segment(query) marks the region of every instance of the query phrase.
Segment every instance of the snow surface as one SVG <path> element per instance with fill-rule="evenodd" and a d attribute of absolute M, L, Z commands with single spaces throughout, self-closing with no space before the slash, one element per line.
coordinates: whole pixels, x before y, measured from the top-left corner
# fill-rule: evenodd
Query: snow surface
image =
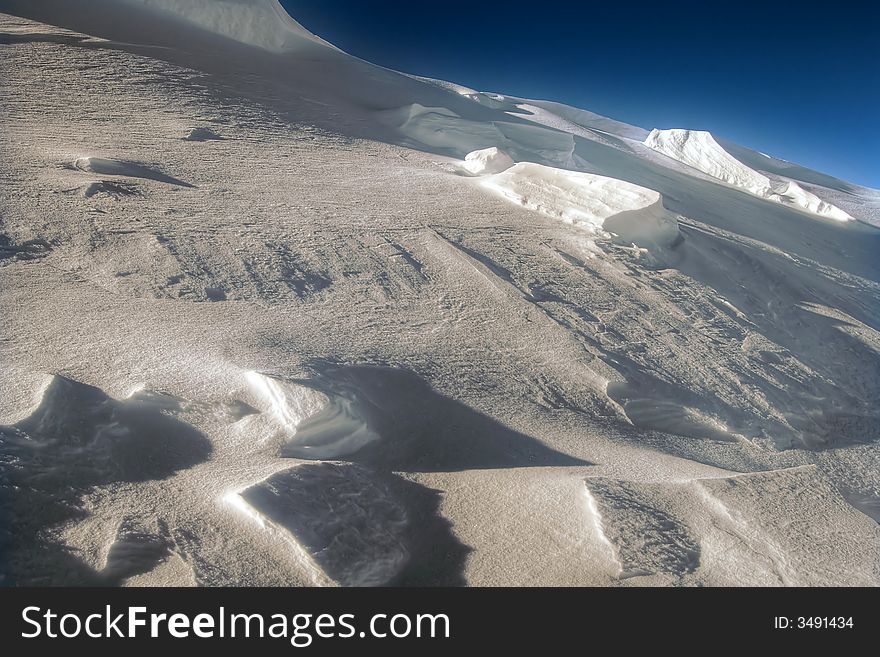
<path fill-rule="evenodd" d="M 880 229 L 880 193 L 716 139 L 684 139 L 671 158 L 645 145 L 646 131 L 578 109 L 399 74 L 350 57 L 309 34 L 270 1 L 0 0 L 0 45 L 0 185 L 0 522 L 0 575 L 4 584 L 235 585 L 874 585 L 880 584 L 880 413 Z M 836 207 L 856 220 L 834 222 Z"/>

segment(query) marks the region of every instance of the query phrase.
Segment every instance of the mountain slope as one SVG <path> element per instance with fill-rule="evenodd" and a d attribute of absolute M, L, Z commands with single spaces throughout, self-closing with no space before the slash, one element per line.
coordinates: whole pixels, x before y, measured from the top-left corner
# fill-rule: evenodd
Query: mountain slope
<path fill-rule="evenodd" d="M 785 176 L 859 220 L 838 222 L 744 191 L 647 147 L 644 132 L 569 107 L 479 92 L 382 69 L 325 45 L 266 1 L 84 0 L 80 2 L 0 0 L 0 30 L 0 185 L 0 381 L 0 516 L 13 533 L 0 541 L 3 583 L 266 585 L 346 584 L 595 585 L 878 584 L 880 527 L 869 513 L 879 501 L 880 231 L 869 225 L 872 192 L 773 161 L 761 168 L 732 146 L 716 141 L 725 153 L 775 185 Z M 159 470 L 132 466 L 131 454 L 148 454 L 163 445 Z M 97 458 L 71 458 L 73 438 Z"/>

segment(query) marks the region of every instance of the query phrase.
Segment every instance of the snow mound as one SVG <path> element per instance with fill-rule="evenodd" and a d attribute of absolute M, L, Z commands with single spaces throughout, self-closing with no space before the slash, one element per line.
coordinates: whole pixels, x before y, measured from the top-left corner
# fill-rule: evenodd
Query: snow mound
<path fill-rule="evenodd" d="M 249 383 L 262 400 L 268 404 L 268 412 L 274 417 L 286 441 L 282 451 L 283 456 L 314 460 L 333 459 L 353 454 L 369 443 L 380 438 L 369 426 L 363 409 L 355 396 L 341 391 L 328 395 L 305 386 L 250 371 L 248 375 Z"/>
<path fill-rule="evenodd" d="M 644 247 L 661 247 L 674 245 L 680 238 L 677 219 L 663 207 L 662 196 L 658 192 L 617 179 L 522 162 L 504 172 L 487 178 L 482 184 L 513 203 L 595 233 L 602 231 L 615 234 L 624 241 Z"/>
<path fill-rule="evenodd" d="M 461 166 L 462 170 L 473 175 L 477 175 L 501 173 L 511 167 L 515 164 L 512 158 L 505 152 L 496 147 L 492 147 L 470 152 L 466 157 L 464 162 Z"/>
<path fill-rule="evenodd" d="M 186 141 L 193 141 L 197 142 L 223 140 L 223 137 L 212 130 L 204 127 L 199 127 L 191 130 L 187 136 L 183 138 Z"/>
<path fill-rule="evenodd" d="M 162 14 L 169 14 L 203 30 L 252 46 L 278 53 L 298 50 L 318 44 L 327 47 L 333 47 L 307 30 L 289 16 L 276 0 L 122 0 L 131 5 L 139 5 Z"/>
<path fill-rule="evenodd" d="M 654 129 L 643 143 L 652 149 L 698 170 L 727 184 L 768 200 L 793 207 L 820 216 L 839 221 L 849 221 L 853 218 L 842 210 L 820 199 L 792 181 L 785 180 L 781 183 L 775 183 L 768 177 L 744 164 L 725 150 L 709 132 L 678 129 L 664 130 Z"/>
<path fill-rule="evenodd" d="M 786 204 L 790 204 L 821 216 L 843 222 L 854 220 L 851 216 L 841 209 L 821 199 L 814 194 L 804 189 L 794 181 L 788 181 L 779 191 L 773 192 L 773 199 Z"/>
<path fill-rule="evenodd" d="M 192 466 L 206 458 L 211 451 L 210 443 L 194 428 L 166 415 L 175 402 L 163 395 L 140 391 L 125 399 L 115 400 L 99 389 L 55 374 L 43 390 L 38 405 L 28 417 L 12 426 L 0 426 L 0 448 L 6 463 L 18 463 L 17 467 L 5 473 L 13 478 L 28 477 L 29 485 L 50 488 L 79 488 L 115 481 L 139 481 L 166 476 L 170 473 Z"/>
<path fill-rule="evenodd" d="M 90 581 L 82 565 L 65 560 L 66 548 L 58 546 L 46 536 L 46 530 L 78 516 L 81 496 L 94 487 L 163 479 L 206 461 L 212 453 L 212 444 L 199 430 L 169 415 L 175 408 L 175 400 L 162 394 L 141 391 L 118 401 L 100 389 L 57 375 L 51 377 L 41 392 L 38 404 L 27 417 L 12 425 L 0 425 L 0 528 L 0 580 L 5 584 L 38 584 Z M 106 585 L 136 568 L 130 563 L 122 565 L 124 546 L 118 546 L 108 557 L 108 570 L 102 583 Z"/>

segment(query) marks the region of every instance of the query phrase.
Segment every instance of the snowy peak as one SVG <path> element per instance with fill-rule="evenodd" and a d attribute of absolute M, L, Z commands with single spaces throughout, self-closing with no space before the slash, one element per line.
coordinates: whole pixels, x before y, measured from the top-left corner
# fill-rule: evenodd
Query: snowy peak
<path fill-rule="evenodd" d="M 654 128 L 645 140 L 645 144 L 651 148 L 728 184 L 762 196 L 771 188 L 769 178 L 746 166 L 725 151 L 709 132 L 680 129 L 660 130 Z"/>
<path fill-rule="evenodd" d="M 654 128 L 645 140 L 645 145 L 651 148 L 729 185 L 763 198 L 826 218 L 838 221 L 852 221 L 852 216 L 803 188 L 794 181 L 779 176 L 774 180 L 743 163 L 728 152 L 709 132 L 680 129 L 660 130 Z"/>

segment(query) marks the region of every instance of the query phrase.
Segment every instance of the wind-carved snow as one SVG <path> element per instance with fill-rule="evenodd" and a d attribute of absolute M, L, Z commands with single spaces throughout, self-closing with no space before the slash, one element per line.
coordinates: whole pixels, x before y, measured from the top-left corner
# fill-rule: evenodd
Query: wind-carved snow
<path fill-rule="evenodd" d="M 255 372 L 249 372 L 247 376 L 252 387 L 268 405 L 269 412 L 274 416 L 285 438 L 285 443 L 281 453 L 285 456 L 314 460 L 334 459 L 350 455 L 379 438 L 378 434 L 369 426 L 357 399 L 340 391 L 329 396 L 305 386 L 285 381 Z"/>
<path fill-rule="evenodd" d="M 165 395 L 136 392 L 124 400 L 113 399 L 97 388 L 59 376 L 53 376 L 39 394 L 39 404 L 30 415 L 13 425 L 0 427 L 0 518 L 4 527 L 15 527 L 15 532 L 4 532 L 0 540 L 0 582 L 91 583 L 117 584 L 124 578 L 150 569 L 167 555 L 166 537 L 154 532 L 127 529 L 117 536 L 101 573 L 92 573 L 67 555 L 65 547 L 39 539 L 39 534 L 46 526 L 75 518 L 82 513 L 78 506 L 80 494 L 92 487 L 163 479 L 209 459 L 212 449 L 208 439 L 193 427 L 168 415 L 177 403 Z"/>
<path fill-rule="evenodd" d="M 655 129 L 646 137 L 645 144 L 655 150 L 684 163 L 715 178 L 759 196 L 765 195 L 770 188 L 770 179 L 751 169 L 731 156 L 716 142 L 709 132 L 673 129 L 669 130 Z"/>
<path fill-rule="evenodd" d="M 532 110 L 536 108 L 543 110 L 548 114 L 582 127 L 588 129 L 596 130 L 617 136 L 641 141 L 646 138 L 648 132 L 642 128 L 624 123 L 583 109 L 573 107 L 560 103 L 544 100 L 522 99 L 509 99 L 517 102 L 520 109 Z"/>
<path fill-rule="evenodd" d="M 512 158 L 502 150 L 495 147 L 469 152 L 464 161 L 460 166 L 463 171 L 472 175 L 479 175 L 500 173 L 510 168 L 515 164 Z"/>
<path fill-rule="evenodd" d="M 598 523 L 605 539 L 612 547 L 620 568 L 619 579 L 659 574 L 665 574 L 679 577 L 692 573 L 699 567 L 700 555 L 699 544 L 691 529 L 680 519 L 675 517 L 645 497 L 645 491 L 625 482 L 597 478 L 586 480 L 587 495 L 591 502 L 590 509 Z"/>
<path fill-rule="evenodd" d="M 880 563 L 867 557 L 880 534 L 880 526 L 846 502 L 834 485 L 813 465 L 743 474 L 723 478 L 694 481 L 696 498 L 710 515 L 712 527 L 703 542 L 710 564 L 729 560 L 732 553 L 741 553 L 735 559 L 752 563 L 749 574 L 724 573 L 733 580 L 740 576 L 742 583 L 776 580 L 776 584 L 786 586 L 872 586 L 880 572 Z M 788 520 L 783 523 L 777 522 L 782 516 Z"/>
<path fill-rule="evenodd" d="M 505 171 L 485 179 L 481 184 L 513 203 L 594 233 L 604 232 L 616 234 L 621 240 L 643 247 L 669 247 L 681 239 L 677 219 L 664 208 L 661 195 L 655 191 L 613 178 L 559 169 L 532 163 L 520 163 Z"/>
<path fill-rule="evenodd" d="M 409 559 L 406 534 L 410 523 L 405 501 L 398 499 L 387 486 L 368 469 L 353 465 L 323 463 L 300 466 L 278 474 L 242 492 L 239 499 L 262 522 L 290 534 L 328 576 L 345 586 L 372 586 L 385 584 L 401 571 Z"/>
<path fill-rule="evenodd" d="M 773 186 L 772 190 L 768 198 L 786 205 L 792 205 L 820 216 L 843 222 L 852 221 L 852 217 L 844 211 L 809 192 L 793 181 L 787 181 Z"/>
<path fill-rule="evenodd" d="M 249 520 L 261 531 L 289 547 L 291 555 L 309 579 L 312 586 L 328 586 L 334 582 L 315 561 L 314 556 L 309 552 L 308 548 L 300 543 L 296 535 L 283 525 L 277 522 L 262 512 L 258 500 L 252 504 L 251 500 L 255 498 L 253 491 L 258 490 L 265 486 L 265 482 L 261 482 L 243 491 L 230 491 L 223 496 L 222 501 L 229 507 Z"/>
<path fill-rule="evenodd" d="M 790 206 L 836 221 L 852 221 L 852 217 L 842 210 L 810 193 L 793 181 L 785 180 L 774 182 L 768 177 L 742 163 L 725 150 L 709 132 L 678 129 L 664 130 L 654 129 L 645 140 L 645 145 L 725 183 L 771 201 Z"/>
<path fill-rule="evenodd" d="M 425 107 L 417 102 L 409 106 L 385 112 L 381 117 L 388 123 L 395 126 L 404 134 L 414 140 L 428 146 L 465 153 L 505 141 L 504 136 L 494 124 L 464 119 L 455 112 L 445 107 Z"/>
<path fill-rule="evenodd" d="M 880 582 L 878 399 L 880 389 L 879 232 L 863 223 L 877 217 L 880 193 L 723 143 L 733 183 L 709 176 L 644 147 L 645 131 L 565 106 L 479 91 L 388 71 L 323 47 L 267 1 L 0 0 L 0 6 L 102 38 L 0 16 L 0 146 L 7 155 L 0 244 L 0 314 L 4 321 L 0 447 L 0 527 L 16 527 L 16 545 L 0 530 L 0 565 L 11 583 L 335 584 L 627 584 L 831 584 Z M 803 210 L 834 215 L 819 197 L 859 219 L 853 222 L 805 221 Z M 242 372 L 259 367 L 310 372 L 302 379 Z M 100 389 L 58 378 L 39 395 L 44 373 L 58 370 Z M 766 188 L 773 194 L 741 193 L 735 183 Z M 641 256 L 656 246 L 665 266 Z M 786 471 L 808 461 L 815 471 Z"/>

